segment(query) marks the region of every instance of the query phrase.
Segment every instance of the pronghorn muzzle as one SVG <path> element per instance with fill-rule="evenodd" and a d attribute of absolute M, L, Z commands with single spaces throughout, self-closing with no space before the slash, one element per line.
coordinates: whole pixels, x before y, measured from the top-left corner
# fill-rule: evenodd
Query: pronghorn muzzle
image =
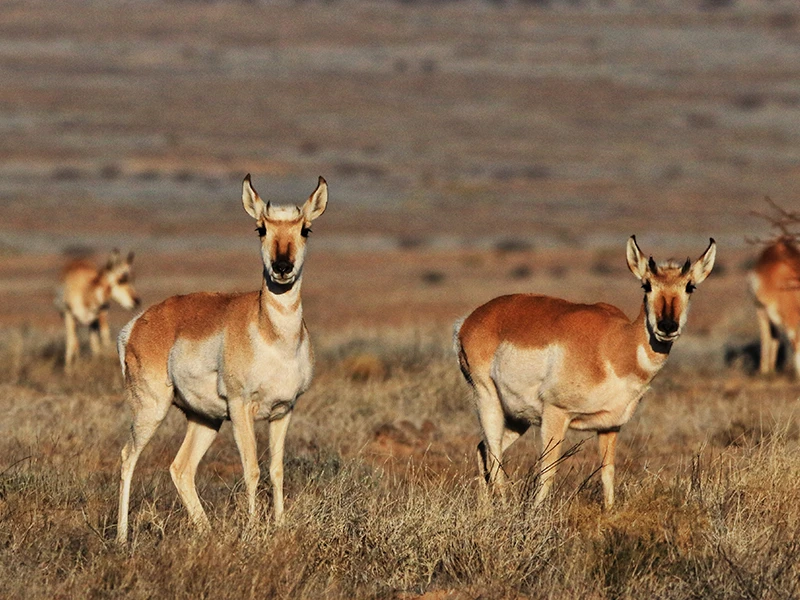
<path fill-rule="evenodd" d="M 294 268 L 294 264 L 290 261 L 286 259 L 279 259 L 272 262 L 272 270 L 275 275 L 280 279 L 288 279 L 292 272 Z"/>
<path fill-rule="evenodd" d="M 662 338 L 669 339 L 673 339 L 678 337 L 679 323 L 670 317 L 660 319 L 657 323 L 657 335 Z"/>

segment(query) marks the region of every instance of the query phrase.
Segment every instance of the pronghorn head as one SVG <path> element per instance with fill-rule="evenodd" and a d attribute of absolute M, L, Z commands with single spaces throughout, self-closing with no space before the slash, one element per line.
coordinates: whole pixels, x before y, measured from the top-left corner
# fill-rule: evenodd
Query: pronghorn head
<path fill-rule="evenodd" d="M 247 213 L 256 220 L 256 229 L 261 239 L 261 252 L 266 275 L 272 282 L 284 286 L 291 286 L 301 276 L 305 255 L 307 238 L 311 231 L 311 222 L 325 212 L 328 198 L 328 190 L 325 178 L 319 177 L 318 186 L 301 208 L 294 206 L 272 206 L 269 202 L 264 203 L 251 184 L 250 174 L 244 178 L 242 197 L 244 207 Z"/>
<path fill-rule="evenodd" d="M 107 263 L 102 272 L 102 278 L 105 284 L 108 288 L 110 297 L 123 307 L 130 310 L 140 305 L 140 299 L 133 288 L 131 267 L 134 257 L 134 253 L 130 252 L 124 261 L 121 257 L 118 249 L 114 249 L 109 258 Z"/>
<path fill-rule="evenodd" d="M 706 279 L 715 264 L 716 244 L 712 237 L 708 247 L 701 257 L 693 263 L 687 258 L 685 264 L 671 260 L 657 265 L 652 257 L 645 258 L 638 246 L 634 235 L 630 237 L 627 247 L 627 262 L 631 271 L 642 283 L 645 294 L 644 301 L 647 319 L 646 324 L 652 336 L 661 343 L 671 343 L 679 337 L 686 322 L 690 297 L 696 286 Z"/>

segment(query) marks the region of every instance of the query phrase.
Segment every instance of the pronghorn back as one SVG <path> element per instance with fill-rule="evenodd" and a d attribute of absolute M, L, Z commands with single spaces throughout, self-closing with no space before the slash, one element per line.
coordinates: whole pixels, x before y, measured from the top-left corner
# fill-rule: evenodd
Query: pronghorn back
<path fill-rule="evenodd" d="M 540 349 L 555 345 L 562 347 L 566 355 L 564 360 L 589 360 L 593 365 L 598 366 L 608 357 L 614 357 L 614 343 L 606 344 L 609 333 L 617 333 L 620 327 L 629 323 L 624 313 L 614 306 L 604 303 L 590 304 L 578 304 L 557 298 L 531 294 L 518 294 L 498 297 L 479 307 L 464 320 L 459 332 L 460 345 L 462 349 L 469 348 L 469 368 L 485 368 L 489 366 L 501 344 L 508 344 L 523 349 Z M 599 344 L 587 344 L 587 339 L 596 340 Z"/>
<path fill-rule="evenodd" d="M 763 250 L 756 263 L 751 278 L 751 286 L 758 302 L 766 307 L 780 318 L 780 322 L 785 328 L 796 329 L 800 323 L 800 251 L 794 243 L 787 239 L 780 239 Z"/>

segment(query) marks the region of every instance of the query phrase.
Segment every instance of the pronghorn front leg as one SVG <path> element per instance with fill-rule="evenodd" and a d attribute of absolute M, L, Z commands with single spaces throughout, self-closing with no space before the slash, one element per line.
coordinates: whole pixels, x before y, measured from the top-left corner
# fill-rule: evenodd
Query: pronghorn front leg
<path fill-rule="evenodd" d="M 542 415 L 541 422 L 542 452 L 542 462 L 540 472 L 540 482 L 541 486 L 535 500 L 534 505 L 538 507 L 544 500 L 551 489 L 561 455 L 563 442 L 570 422 L 569 416 L 565 411 L 551 405 L 545 404 Z"/>
<path fill-rule="evenodd" d="M 293 411 L 289 410 L 280 418 L 270 422 L 269 429 L 270 463 L 270 477 L 273 488 L 274 516 L 276 524 L 282 524 L 284 508 L 283 486 L 284 464 L 284 454 L 285 440 L 291 417 Z"/>
<path fill-rule="evenodd" d="M 229 400 L 228 406 L 230 419 L 232 423 L 234 436 L 240 455 L 243 467 L 243 471 L 248 500 L 248 510 L 250 526 L 252 525 L 255 517 L 255 505 L 256 493 L 260 472 L 257 457 L 254 423 L 254 416 L 258 404 L 244 401 L 240 398 L 234 398 Z"/>
<path fill-rule="evenodd" d="M 602 462 L 601 465 L 601 480 L 603 485 L 604 501 L 604 508 L 607 510 L 611 509 L 614 503 L 615 452 L 618 433 L 618 429 L 612 430 L 598 431 L 598 444 Z"/>

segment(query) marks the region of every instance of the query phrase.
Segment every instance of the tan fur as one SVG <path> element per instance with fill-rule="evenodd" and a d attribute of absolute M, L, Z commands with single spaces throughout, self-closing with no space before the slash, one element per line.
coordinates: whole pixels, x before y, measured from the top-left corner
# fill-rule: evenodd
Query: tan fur
<path fill-rule="evenodd" d="M 99 354 L 102 348 L 107 348 L 111 346 L 110 332 L 107 315 L 110 302 L 112 298 L 125 308 L 132 309 L 138 306 L 140 301 L 131 283 L 131 266 L 133 259 L 133 253 L 129 254 L 126 260 L 122 261 L 116 249 L 110 256 L 106 266 L 99 268 L 86 260 L 76 260 L 66 265 L 62 271 L 60 288 L 56 301 L 65 323 L 65 372 L 71 373 L 79 352 L 77 326 L 84 326 L 89 328 L 90 347 L 93 355 Z"/>
<path fill-rule="evenodd" d="M 192 521 L 205 530 L 209 523 L 194 486 L 197 466 L 213 441 L 223 421 L 230 419 L 243 466 L 250 519 L 254 519 L 256 490 L 260 472 L 257 459 L 254 425 L 255 420 L 269 419 L 270 477 L 273 487 L 275 521 L 280 522 L 283 514 L 283 458 L 285 437 L 295 403 L 310 385 L 313 368 L 313 355 L 302 313 L 300 294 L 308 225 L 324 212 L 327 202 L 327 185 L 323 179 L 301 210 L 296 207 L 273 207 L 263 202 L 253 188 L 248 174 L 243 183 L 243 204 L 258 226 L 264 275 L 260 291 L 236 294 L 200 293 L 172 297 L 154 306 L 129 323 L 120 334 L 118 345 L 128 400 L 133 413 L 132 436 L 123 449 L 117 539 L 123 545 L 127 540 L 130 483 L 139 455 L 173 404 L 184 410 L 188 421 L 186 436 L 169 471 Z"/>
<path fill-rule="evenodd" d="M 774 372 L 781 333 L 790 340 L 794 355 L 794 365 L 796 376 L 800 377 L 800 252 L 792 238 L 781 238 L 763 250 L 750 276 L 751 288 L 754 294 L 757 310 L 761 339 L 760 373 L 767 374 Z"/>
<path fill-rule="evenodd" d="M 666 263 L 658 266 L 645 259 L 632 236 L 628 245 L 628 265 L 643 284 L 645 295 L 640 315 L 631 322 L 620 309 L 604 303 L 585 305 L 545 296 L 522 294 L 498 297 L 478 308 L 456 327 L 456 346 L 462 371 L 476 391 L 477 406 L 484 439 L 479 446 L 479 461 L 486 481 L 502 490 L 506 478 L 501 464 L 504 451 L 533 424 L 540 424 L 544 448 L 541 469 L 541 487 L 535 502 L 541 503 L 551 487 L 567 428 L 597 431 L 603 463 L 601 469 L 605 507 L 610 508 L 614 503 L 613 474 L 617 432 L 631 417 L 649 383 L 664 364 L 673 343 L 681 333 L 688 308 L 690 287 L 703 281 L 714 267 L 715 247 L 713 240 L 702 257 L 693 264 Z"/>

